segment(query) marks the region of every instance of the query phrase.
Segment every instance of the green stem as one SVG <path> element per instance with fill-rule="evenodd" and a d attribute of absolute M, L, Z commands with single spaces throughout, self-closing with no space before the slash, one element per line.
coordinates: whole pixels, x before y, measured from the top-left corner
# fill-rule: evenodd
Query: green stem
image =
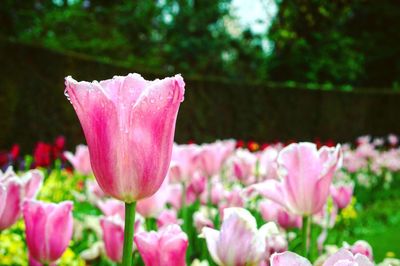
<path fill-rule="evenodd" d="M 259 183 L 260 169 L 260 161 L 258 160 L 257 159 L 255 167 L 255 171 L 256 183 Z"/>
<path fill-rule="evenodd" d="M 156 220 L 154 218 L 150 217 L 145 219 L 145 223 L 147 231 L 153 231 L 151 230 L 155 231 L 157 230 L 156 225 Z"/>
<path fill-rule="evenodd" d="M 132 256 L 133 242 L 134 230 L 135 216 L 136 202 L 131 202 L 133 203 L 125 203 L 125 221 L 124 238 L 123 255 L 122 266 L 131 266 L 132 264 Z"/>
<path fill-rule="evenodd" d="M 304 257 L 309 258 L 310 254 L 310 238 L 311 220 L 311 216 L 303 216 L 302 230 L 303 246 Z"/>
<path fill-rule="evenodd" d="M 187 190 L 185 182 L 182 182 L 182 194 L 181 211 L 181 216 L 183 220 L 183 231 L 187 233 L 188 233 L 187 224 L 188 223 L 187 216 L 186 196 L 186 194 Z"/>
<path fill-rule="evenodd" d="M 212 190 L 211 177 L 209 176 L 207 180 L 207 204 L 210 209 L 212 206 Z"/>
<path fill-rule="evenodd" d="M 212 191 L 211 176 L 208 176 L 207 183 L 207 200 L 208 214 L 208 218 L 211 219 L 212 217 L 211 213 L 212 203 Z"/>

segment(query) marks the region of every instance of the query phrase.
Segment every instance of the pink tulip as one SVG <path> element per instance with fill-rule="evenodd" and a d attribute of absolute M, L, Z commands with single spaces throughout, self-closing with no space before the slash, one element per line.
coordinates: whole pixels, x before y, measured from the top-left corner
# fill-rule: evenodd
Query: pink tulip
<path fill-rule="evenodd" d="M 211 203 L 215 205 L 218 205 L 226 196 L 228 192 L 225 189 L 222 183 L 217 180 L 214 180 L 214 183 L 212 180 L 211 193 Z M 200 198 L 202 203 L 206 203 L 208 198 L 208 191 L 206 190 L 205 189 Z"/>
<path fill-rule="evenodd" d="M 352 198 L 353 192 L 353 184 L 349 184 L 347 185 L 343 185 L 333 186 L 332 185 L 330 190 L 333 201 L 338 208 L 342 209 L 346 207 L 350 204 Z"/>
<path fill-rule="evenodd" d="M 87 146 L 85 145 L 78 145 L 76 148 L 75 154 L 72 153 L 68 151 L 64 152 L 64 155 L 67 160 L 71 163 L 75 170 L 84 175 L 88 175 L 92 173 L 92 167 L 91 169 L 89 150 Z"/>
<path fill-rule="evenodd" d="M 354 255 L 359 254 L 361 254 L 365 256 L 371 261 L 373 261 L 373 253 L 372 248 L 369 243 L 363 240 L 358 240 L 351 246 L 350 250 Z"/>
<path fill-rule="evenodd" d="M 185 145 L 180 145 L 174 144 L 172 152 L 172 156 L 169 175 L 171 182 L 182 182 L 190 179 L 193 175 L 197 167 L 196 160 L 195 161 L 199 148 L 197 145 L 193 144 Z"/>
<path fill-rule="evenodd" d="M 112 216 L 100 217 L 100 225 L 102 230 L 104 246 L 107 257 L 111 260 L 115 262 L 121 262 L 123 254 L 124 230 L 124 222 L 119 214 Z M 140 216 L 136 215 L 135 219 L 136 218 L 134 226 L 135 228 L 135 232 L 143 231 L 142 226 L 142 221 Z M 133 246 L 133 251 L 137 247 Z"/>
<path fill-rule="evenodd" d="M 388 137 L 388 141 L 391 146 L 396 146 L 398 144 L 399 140 L 397 136 L 393 134 L 389 134 Z"/>
<path fill-rule="evenodd" d="M 273 147 L 268 147 L 260 153 L 259 154 L 259 173 L 263 178 L 264 179 L 277 179 L 278 177 L 278 165 L 277 161 L 278 153 L 278 149 L 277 149 Z"/>
<path fill-rule="evenodd" d="M 188 194 L 193 194 L 194 198 L 197 198 L 202 194 L 206 187 L 207 177 L 202 174 L 201 174 L 198 172 L 197 172 L 193 174 L 193 176 L 190 181 L 187 190 Z"/>
<path fill-rule="evenodd" d="M 23 203 L 22 211 L 25 222 L 26 230 L 26 240 L 30 255 L 37 261 L 43 264 L 49 264 L 59 259 L 67 248 L 71 239 L 73 230 L 72 202 L 67 201 L 57 204 L 49 203 L 45 203 L 33 200 L 28 200 Z"/>
<path fill-rule="evenodd" d="M 168 200 L 170 191 L 168 185 L 168 181 L 169 180 L 165 179 L 159 190 L 156 193 L 149 197 L 144 199 L 139 200 L 137 203 L 136 209 L 139 214 L 146 218 L 150 218 L 151 217 L 156 218 L 158 215 L 164 208 Z"/>
<path fill-rule="evenodd" d="M 209 144 L 205 144 L 201 146 L 199 151 L 196 157 L 196 160 L 199 166 L 202 171 L 206 176 L 210 177 L 219 173 L 222 169 L 224 163 L 234 150 L 235 146 L 235 142 L 227 140 L 229 141 L 219 141 Z"/>
<path fill-rule="evenodd" d="M 293 228 L 301 228 L 302 224 L 302 217 L 291 213 L 287 211 L 280 205 L 274 202 L 270 201 L 262 201 L 260 204 L 260 211 L 262 216 L 265 221 L 272 221 L 278 223 L 281 227 L 286 229 Z"/>
<path fill-rule="evenodd" d="M 166 209 L 161 212 L 157 218 L 157 227 L 160 228 L 161 228 L 168 225 L 175 224 L 180 224 L 181 222 L 182 221 L 178 220 L 176 211 L 172 209 Z"/>
<path fill-rule="evenodd" d="M 160 229 L 158 232 L 153 231 L 149 232 L 142 232 L 135 234 L 134 239 L 139 252 L 146 266 L 182 266 L 186 265 L 185 258 L 188 245 L 188 240 L 187 236 L 178 225 L 170 225 Z"/>
<path fill-rule="evenodd" d="M 86 183 L 88 197 L 93 199 L 95 201 L 106 196 L 106 195 L 95 180 L 90 180 L 89 178 Z"/>
<path fill-rule="evenodd" d="M 312 266 L 312 265 L 307 259 L 292 252 L 288 251 L 285 251 L 287 252 L 273 254 L 270 259 L 270 266 Z"/>
<path fill-rule="evenodd" d="M 324 262 L 323 266 L 373 266 L 373 263 L 366 257 L 364 255 L 358 254 L 354 256 L 352 253 L 345 249 L 341 249 L 336 253 L 331 256 Z M 296 266 L 313 266 L 307 259 L 296 254 L 292 252 L 287 251 L 287 252 L 273 254 L 270 260 L 270 266 L 289 266 L 291 265 Z"/>
<path fill-rule="evenodd" d="M 18 219 L 20 215 L 21 193 L 21 185 L 15 180 L 8 180 L 8 181 L 0 183 L 0 231 L 1 231 L 13 225 Z"/>
<path fill-rule="evenodd" d="M 29 256 L 29 266 L 43 266 L 43 264 L 37 261 L 30 255 Z M 56 266 L 56 263 L 50 263 L 49 266 Z"/>
<path fill-rule="evenodd" d="M 238 149 L 235 155 L 232 160 L 233 175 L 240 181 L 246 184 L 249 184 L 254 174 L 254 172 L 257 160 L 257 157 L 252 153 L 247 150 L 242 149 Z"/>
<path fill-rule="evenodd" d="M 201 233 L 203 228 L 205 227 L 214 228 L 214 224 L 212 220 L 209 217 L 209 215 L 211 215 L 212 210 L 211 210 L 206 207 L 201 207 L 199 211 L 196 211 L 193 215 L 193 222 L 196 229 L 198 233 Z"/>
<path fill-rule="evenodd" d="M 102 212 L 105 216 L 113 216 L 117 215 L 122 219 L 126 218 L 125 217 L 125 208 L 124 204 L 120 201 L 113 199 L 105 199 L 107 200 L 102 200 L 97 202 L 97 205 L 98 207 Z"/>
<path fill-rule="evenodd" d="M 224 212 L 223 222 L 220 231 L 206 227 L 203 228 L 203 234 L 206 240 L 208 249 L 211 256 L 215 263 L 219 265 L 232 266 L 256 265 L 265 258 L 266 244 L 266 231 L 264 228 L 269 227 L 268 223 L 258 230 L 255 218 L 246 209 L 240 208 L 226 208 Z"/>
<path fill-rule="evenodd" d="M 348 171 L 351 173 L 353 173 L 359 171 L 359 170 L 367 167 L 368 165 L 368 160 L 365 158 L 358 156 L 355 152 L 351 151 L 348 151 L 344 153 L 343 162 L 343 167 Z"/>
<path fill-rule="evenodd" d="M 282 232 L 280 232 L 276 224 L 272 222 L 269 222 L 262 227 L 262 233 L 265 237 L 266 248 L 264 261 L 262 262 L 260 266 L 264 264 L 270 259 L 271 255 L 277 252 L 283 252 L 288 250 L 288 244 L 287 240 L 285 236 Z"/>
<path fill-rule="evenodd" d="M 43 180 L 43 176 L 40 171 L 36 170 L 32 170 L 27 172 L 24 176 L 18 177 L 10 166 L 4 174 L 0 172 L 0 231 L 10 227 L 19 219 L 21 211 L 20 207 L 23 199 L 30 199 L 35 197 L 42 184 Z"/>
<path fill-rule="evenodd" d="M 242 196 L 242 189 L 238 187 L 234 187 L 231 191 L 226 191 L 225 196 L 225 197 L 222 203 L 220 201 L 219 208 L 221 217 L 223 218 L 223 211 L 225 208 L 234 207 L 244 207 L 245 201 L 243 197 Z"/>
<path fill-rule="evenodd" d="M 111 260 L 115 262 L 121 262 L 123 253 L 124 231 L 124 224 L 122 220 L 121 220 L 119 216 L 112 216 L 108 217 L 104 217 L 100 219 L 100 224 L 102 229 L 104 245 L 107 257 Z"/>
<path fill-rule="evenodd" d="M 42 186 L 44 177 L 42 173 L 38 170 L 31 170 L 27 172 L 21 177 L 22 189 L 22 195 L 23 195 L 25 199 L 31 199 L 36 198 L 37 195 L 39 191 Z"/>
<path fill-rule="evenodd" d="M 357 254 L 353 255 L 352 253 L 345 249 L 340 249 L 339 251 L 328 258 L 323 265 L 324 266 L 342 266 L 346 265 L 355 266 L 373 266 L 374 264 L 365 256 L 361 254 Z"/>
<path fill-rule="evenodd" d="M 159 189 L 167 173 L 171 157 L 177 112 L 184 96 L 184 81 L 180 75 L 162 80 L 147 81 L 138 74 L 130 74 L 125 77 L 117 76 L 112 79 L 99 82 L 78 82 L 70 77 L 66 78 L 66 91 L 81 123 L 88 144 L 92 168 L 95 176 L 101 188 L 108 194 L 122 201 L 129 203 L 151 196 Z"/>
<path fill-rule="evenodd" d="M 273 234 L 266 239 L 266 245 L 267 251 L 266 249 L 267 258 L 270 258 L 271 255 L 275 253 L 279 253 L 284 252 L 288 250 L 288 242 L 286 238 L 283 234 L 278 234 L 280 233 L 276 234 Z"/>
<path fill-rule="evenodd" d="M 292 144 L 283 149 L 280 153 L 278 159 L 279 166 L 281 167 L 282 181 L 272 180 L 268 180 L 262 183 L 256 184 L 251 188 L 259 192 L 266 197 L 280 204 L 293 213 L 303 216 L 311 215 L 319 212 L 326 202 L 333 175 L 338 167 L 341 165 L 341 157 L 340 146 L 333 148 L 323 147 L 318 151 L 316 145 L 311 143 L 300 143 L 298 144 Z"/>

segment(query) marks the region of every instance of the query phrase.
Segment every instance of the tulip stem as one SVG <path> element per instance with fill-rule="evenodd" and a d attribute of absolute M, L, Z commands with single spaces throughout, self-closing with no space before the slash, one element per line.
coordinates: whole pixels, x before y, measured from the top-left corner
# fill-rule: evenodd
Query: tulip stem
<path fill-rule="evenodd" d="M 208 218 L 212 220 L 212 191 L 211 176 L 208 176 L 207 181 L 207 210 Z M 216 224 L 215 226 L 217 226 Z"/>
<path fill-rule="evenodd" d="M 302 229 L 303 247 L 304 256 L 307 258 L 309 258 L 310 254 L 310 242 L 311 224 L 311 216 L 304 216 L 303 218 Z"/>
<path fill-rule="evenodd" d="M 187 215 L 186 197 L 187 189 L 185 182 L 182 182 L 182 187 L 181 212 L 181 216 L 183 220 L 183 231 L 187 233 L 187 234 L 189 233 L 187 228 L 188 224 Z"/>
<path fill-rule="evenodd" d="M 131 266 L 132 264 L 132 258 L 133 240 L 134 232 L 135 216 L 136 202 L 131 202 L 133 203 L 125 203 L 125 219 L 124 238 L 123 255 L 122 266 Z"/>

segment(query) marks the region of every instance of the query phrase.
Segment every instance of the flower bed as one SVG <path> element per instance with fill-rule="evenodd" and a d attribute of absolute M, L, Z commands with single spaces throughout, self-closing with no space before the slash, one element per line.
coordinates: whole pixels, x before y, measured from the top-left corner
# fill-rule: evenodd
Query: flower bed
<path fill-rule="evenodd" d="M 167 178 L 153 196 L 137 201 L 133 255 L 134 265 L 284 265 L 310 265 L 310 261 L 317 265 L 337 265 L 338 257 L 360 265 L 371 265 L 372 261 L 386 265 L 399 265 L 398 254 L 400 215 L 397 210 L 400 203 L 400 152 L 396 136 L 392 135 L 387 138 L 360 137 L 355 144 L 334 145 L 330 143 L 331 148 L 310 143 L 288 144 L 279 143 L 260 145 L 254 142 L 248 145 L 232 140 L 218 141 L 208 144 L 174 144 Z M 58 265 L 114 265 L 122 260 L 123 234 L 125 212 L 123 203 L 106 195 L 97 184 L 91 169 L 88 148 L 81 144 L 74 153 L 64 151 L 64 139 L 58 138 L 54 145 L 39 143 L 32 156 L 21 157 L 16 146 L 3 156 L 0 183 L 6 192 L 0 207 L 0 265 L 27 265 L 29 257 L 33 266 L 33 251 L 44 256 L 59 256 Z M 41 246 L 35 236 L 41 229 L 49 233 L 49 247 Z"/>

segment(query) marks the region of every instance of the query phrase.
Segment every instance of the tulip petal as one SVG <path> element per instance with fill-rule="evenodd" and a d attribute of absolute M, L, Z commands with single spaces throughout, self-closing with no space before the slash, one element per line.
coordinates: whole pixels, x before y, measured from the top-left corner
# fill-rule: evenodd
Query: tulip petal
<path fill-rule="evenodd" d="M 100 224 L 102 228 L 103 234 L 104 247 L 107 255 L 112 261 L 117 262 L 122 262 L 123 249 L 124 231 L 124 227 L 122 221 L 118 222 L 118 218 L 114 217 L 108 217 L 100 219 Z"/>
<path fill-rule="evenodd" d="M 53 211 L 48 215 L 46 223 L 45 232 L 45 241 L 47 244 L 47 248 L 49 251 L 49 255 L 50 261 L 54 261 L 58 259 L 64 252 L 68 246 L 72 236 L 73 228 L 73 223 L 72 212 L 73 203 L 69 201 L 67 201 L 60 203 L 54 207 Z M 62 232 L 62 234 L 59 233 Z"/>
<path fill-rule="evenodd" d="M 20 215 L 21 193 L 21 186 L 16 179 L 10 179 L 6 182 L 4 187 L 6 191 L 2 193 L 5 198 L 5 203 L 1 204 L 0 209 L 2 209 L 2 212 L 0 212 L 0 231 L 5 229 L 13 225 L 18 219 Z"/>
<path fill-rule="evenodd" d="M 38 170 L 32 170 L 28 172 L 27 172 L 25 176 L 21 179 L 23 179 L 24 193 L 25 198 L 30 199 L 35 198 L 43 184 L 43 174 Z"/>
<path fill-rule="evenodd" d="M 354 261 L 358 263 L 359 266 L 372 266 L 374 265 L 369 258 L 364 255 L 360 254 L 356 254 L 354 257 Z"/>
<path fill-rule="evenodd" d="M 343 248 L 328 258 L 323 265 L 324 266 L 335 266 L 337 261 L 344 261 L 348 260 L 349 261 L 353 261 L 353 255 L 351 252 L 344 248 Z"/>
<path fill-rule="evenodd" d="M 312 265 L 307 259 L 296 254 L 292 252 L 287 251 L 287 252 L 273 254 L 270 259 L 271 266 L 312 266 Z"/>
<path fill-rule="evenodd" d="M 2 184 L 0 184 L 0 217 L 2 217 L 4 209 L 5 209 L 6 205 L 7 191 L 6 187 Z"/>
<path fill-rule="evenodd" d="M 135 234 L 134 239 L 136 245 L 139 252 L 140 253 L 145 264 L 150 266 L 153 265 L 159 265 L 158 260 L 159 260 L 158 239 L 157 233 L 153 231 L 149 232 L 142 232 Z"/>
<path fill-rule="evenodd" d="M 282 183 L 276 180 L 270 179 L 261 183 L 255 184 L 249 187 L 251 190 L 255 190 L 263 196 L 271 200 L 285 208 L 289 207 L 286 205 L 285 196 L 285 192 Z"/>
<path fill-rule="evenodd" d="M 219 265 L 224 265 L 221 261 L 218 256 L 217 248 L 217 244 L 220 236 L 220 232 L 214 229 L 206 227 L 205 226 L 202 230 L 203 235 L 206 240 L 208 250 L 213 260 Z"/>
<path fill-rule="evenodd" d="M 37 261 L 42 261 L 46 259 L 48 254 L 47 243 L 43 239 L 45 235 L 46 225 L 46 219 L 47 217 L 45 209 L 41 206 L 39 202 L 34 200 L 28 200 L 23 203 L 22 211 L 24 218 L 26 228 L 26 240 L 29 250 L 30 255 Z"/>

